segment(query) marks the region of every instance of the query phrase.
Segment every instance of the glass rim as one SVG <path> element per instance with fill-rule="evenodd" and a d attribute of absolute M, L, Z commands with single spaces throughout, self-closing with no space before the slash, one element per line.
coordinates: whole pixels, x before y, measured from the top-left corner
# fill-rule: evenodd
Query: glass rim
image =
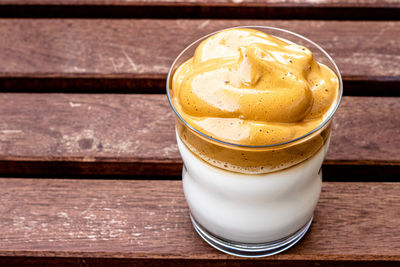
<path fill-rule="evenodd" d="M 237 26 L 223 29 L 208 34 L 201 37 L 193 42 L 187 46 L 179 54 L 172 63 L 167 75 L 166 86 L 166 90 L 169 103 L 171 107 L 179 119 L 188 127 L 196 133 L 212 141 L 225 145 L 237 147 L 248 148 L 263 148 L 274 147 L 291 144 L 306 138 L 310 136 L 324 127 L 330 121 L 340 105 L 343 94 L 343 83 L 341 75 L 339 69 L 334 61 L 330 55 L 319 45 L 307 38 L 301 35 L 291 31 L 275 27 L 265 26 Z M 281 32 L 297 37 L 313 45 L 322 52 L 324 56 L 326 56 L 331 64 L 333 65 L 335 74 L 337 75 L 339 82 L 339 95 L 336 103 L 330 114 L 326 117 L 320 125 L 304 135 L 291 140 L 279 143 L 266 145 L 245 145 L 233 143 L 217 139 L 210 136 L 196 129 L 186 121 L 184 119 L 179 113 L 173 105 L 169 91 L 169 85 L 173 75 L 172 71 L 178 60 L 187 50 L 191 48 L 200 41 L 204 40 L 211 36 L 216 34 L 222 31 L 230 29 L 241 29 L 239 28 L 260 29 L 265 29 L 274 31 Z"/>

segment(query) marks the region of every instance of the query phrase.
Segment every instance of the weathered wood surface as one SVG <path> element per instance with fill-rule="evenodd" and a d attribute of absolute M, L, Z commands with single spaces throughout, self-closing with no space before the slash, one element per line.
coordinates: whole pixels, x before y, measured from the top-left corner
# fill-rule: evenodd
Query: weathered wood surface
<path fill-rule="evenodd" d="M 138 176 L 143 175 L 180 176 L 181 161 L 176 145 L 174 129 L 174 115 L 165 95 L 119 95 L 55 94 L 24 94 L 2 93 L 0 99 L 0 175 L 92 175 L 115 175 Z M 344 179 L 354 179 L 346 166 L 361 166 L 357 172 L 364 170 L 363 175 L 367 175 L 372 165 L 375 171 L 369 175 L 398 177 L 400 170 L 400 99 L 395 97 L 345 97 L 333 122 L 333 134 L 330 149 L 325 163 L 335 175 L 343 168 L 339 166 L 346 165 L 340 175 Z"/>
<path fill-rule="evenodd" d="M 163 0 L 146 1 L 141 0 L 28 0 L 1 0 L 0 5 L 5 9 L 0 10 L 0 16 L 7 17 L 137 17 L 202 18 L 206 17 L 215 18 L 267 18 L 271 19 L 282 18 L 292 19 L 296 18 L 307 19 L 315 18 L 322 19 L 395 19 L 400 17 L 399 13 L 400 5 L 399 1 L 387 0 L 322 0 L 318 1 L 308 0 L 301 1 L 295 0 L 199 0 L 190 1 L 180 0 L 175 1 Z"/>
<path fill-rule="evenodd" d="M 61 262 L 73 259 L 82 264 L 83 261 L 102 263 L 112 259 L 129 262 L 141 259 L 156 263 L 165 260 L 166 264 L 172 265 L 191 260 L 201 265 L 201 260 L 222 264 L 231 262 L 235 263 L 238 258 L 221 253 L 207 245 L 192 229 L 180 181 L 149 181 L 26 179 L 4 179 L 0 180 L 0 226 L 2 230 L 0 241 L 0 264 L 26 257 L 58 257 L 51 260 Z M 272 257 L 245 262 L 250 265 L 265 263 L 306 265 L 325 262 L 334 265 L 339 265 L 349 260 L 354 263 L 376 265 L 384 263 L 399 264 L 400 258 L 400 238 L 398 230 L 400 226 L 400 183 L 324 183 L 312 226 L 302 241 L 286 252 Z"/>
<path fill-rule="evenodd" d="M 194 6 L 198 5 L 205 6 L 244 6 L 249 5 L 262 7 L 263 6 L 287 6 L 291 7 L 310 6 L 345 7 L 370 7 L 374 8 L 383 7 L 400 7 L 400 3 L 398 1 L 388 0 L 321 0 L 317 1 L 313 0 L 305 0 L 301 1 L 295 0 L 193 0 L 189 1 L 185 0 L 2 0 L 1 5 L 9 5 L 13 4 L 20 5 L 106 5 L 113 6 L 117 5 L 126 6 L 146 6 L 157 5 L 174 6 L 181 5 Z"/>
<path fill-rule="evenodd" d="M 119 92 L 164 93 L 166 74 L 174 58 L 189 44 L 198 38 L 208 33 L 224 28 L 241 25 L 263 25 L 285 28 L 304 35 L 318 43 L 332 55 L 341 70 L 345 85 L 344 94 L 349 95 L 384 95 L 388 96 L 399 95 L 400 79 L 400 56 L 398 52 L 400 45 L 400 21 L 377 22 L 331 21 L 214 20 L 97 20 L 65 19 L 61 20 L 43 19 L 0 19 L 0 73 L 0 91 L 10 91 L 87 92 Z"/>

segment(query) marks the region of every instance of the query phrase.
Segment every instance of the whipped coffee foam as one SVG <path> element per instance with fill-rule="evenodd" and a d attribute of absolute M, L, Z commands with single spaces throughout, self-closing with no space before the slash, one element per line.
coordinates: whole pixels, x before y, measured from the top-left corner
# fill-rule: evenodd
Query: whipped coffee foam
<path fill-rule="evenodd" d="M 236 144 L 253 146 L 258 145 L 271 145 L 289 141 L 302 136 L 314 129 L 321 124 L 337 97 L 338 91 L 338 79 L 334 72 L 324 65 L 318 63 L 313 57 L 311 51 L 302 46 L 287 42 L 254 29 L 229 29 L 220 32 L 206 39 L 197 48 L 193 57 L 180 66 L 175 72 L 172 83 L 174 104 L 177 110 L 186 121 L 196 129 L 216 139 Z"/>
<path fill-rule="evenodd" d="M 235 28 L 222 31 L 202 41 L 196 50 L 192 58 L 183 63 L 174 73 L 172 83 L 172 103 L 177 111 L 187 124 L 207 136 L 236 146 L 225 145 L 200 135 L 179 121 L 177 127 L 178 133 L 184 143 L 200 158 L 215 166 L 237 172 L 252 173 L 261 173 L 279 170 L 295 165 L 312 156 L 323 147 L 330 132 L 329 125 L 316 134 L 297 142 L 272 147 L 252 148 L 256 146 L 266 146 L 284 143 L 303 136 L 315 129 L 329 116 L 338 98 L 338 77 L 326 66 L 317 62 L 310 51 L 306 48 L 256 30 Z"/>

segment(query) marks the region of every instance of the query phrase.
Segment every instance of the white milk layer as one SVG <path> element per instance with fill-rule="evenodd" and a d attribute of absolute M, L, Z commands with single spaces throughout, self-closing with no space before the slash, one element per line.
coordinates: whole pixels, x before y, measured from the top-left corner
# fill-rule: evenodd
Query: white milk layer
<path fill-rule="evenodd" d="M 319 152 L 305 161 L 292 167 L 276 172 L 254 175 L 236 173 L 224 170 L 210 165 L 198 158 L 185 146 L 177 134 L 177 141 L 180 153 L 183 159 L 185 167 L 183 171 L 183 185 L 184 193 L 192 215 L 196 220 L 200 224 L 211 233 L 221 238 L 242 243 L 261 243 L 275 241 L 291 235 L 304 226 L 310 219 L 318 201 L 322 183 L 319 171 L 328 147 L 329 140 Z"/>

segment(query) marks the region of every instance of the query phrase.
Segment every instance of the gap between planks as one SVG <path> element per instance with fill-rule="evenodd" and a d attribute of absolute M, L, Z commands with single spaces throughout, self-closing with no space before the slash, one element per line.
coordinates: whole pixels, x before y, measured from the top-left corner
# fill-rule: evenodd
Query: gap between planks
<path fill-rule="evenodd" d="M 210 0 L 197 0 L 188 2 L 183 0 L 173 1 L 164 0 L 158 1 L 123 0 L 106 1 L 102 0 L 84 0 L 80 1 L 72 0 L 53 1 L 49 0 L 1 0 L 0 17 L 69 17 L 80 18 L 84 17 L 91 18 L 132 18 L 136 17 L 159 18 L 225 18 L 258 19 L 262 18 L 277 19 L 328 19 L 365 20 L 372 19 L 377 20 L 400 19 L 399 12 L 400 4 L 394 1 L 380 0 L 371 1 L 365 0 L 356 1 L 336 0 L 315 1 L 311 0 L 300 1 L 294 0 L 263 1 L 255 0 L 242 0 L 236 1 L 224 0 L 220 1 Z"/>

